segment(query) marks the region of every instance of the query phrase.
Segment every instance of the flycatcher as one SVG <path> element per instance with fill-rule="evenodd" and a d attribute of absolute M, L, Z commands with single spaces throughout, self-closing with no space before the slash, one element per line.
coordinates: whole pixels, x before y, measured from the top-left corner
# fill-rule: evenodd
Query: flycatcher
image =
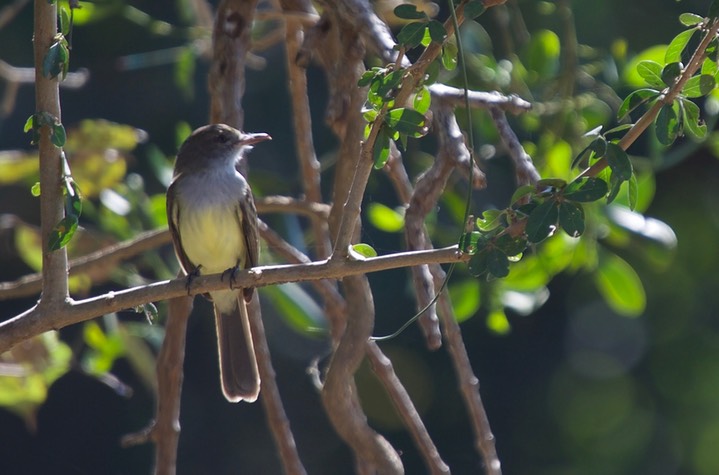
<path fill-rule="evenodd" d="M 211 124 L 195 130 L 180 148 L 176 159 L 173 179 L 167 191 L 167 216 L 175 251 L 182 268 L 187 275 L 210 274 L 253 267 L 257 264 L 259 248 L 256 210 L 252 193 L 248 183 L 236 168 L 238 161 L 255 143 L 272 139 L 266 134 L 246 134 L 224 124 Z M 246 305 L 251 301 L 254 288 L 245 288 L 209 292 L 214 307 L 222 391 L 230 402 L 246 401 L 251 402 L 257 399 L 261 387 Z"/>

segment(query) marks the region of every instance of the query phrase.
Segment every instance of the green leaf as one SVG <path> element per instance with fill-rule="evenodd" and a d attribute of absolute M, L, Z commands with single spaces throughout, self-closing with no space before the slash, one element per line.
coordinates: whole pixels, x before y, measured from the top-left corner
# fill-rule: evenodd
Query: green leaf
<path fill-rule="evenodd" d="M 495 277 L 500 278 L 506 277 L 509 273 L 509 261 L 506 255 L 501 251 L 497 249 L 491 249 L 487 255 L 487 269 L 489 273 Z"/>
<path fill-rule="evenodd" d="M 66 246 L 74 234 L 78 226 L 78 219 L 75 215 L 70 215 L 65 217 L 51 230 L 50 237 L 48 242 L 49 250 L 54 251 Z"/>
<path fill-rule="evenodd" d="M 628 202 L 630 210 L 634 211 L 636 207 L 637 202 L 639 198 L 639 189 L 638 180 L 636 174 L 632 174 L 632 175 L 628 183 Z"/>
<path fill-rule="evenodd" d="M 660 143 L 666 146 L 671 145 L 679 134 L 679 121 L 675 110 L 672 104 L 667 104 L 661 108 L 656 120 L 656 135 Z"/>
<path fill-rule="evenodd" d="M 624 316 L 638 316 L 644 311 L 646 304 L 646 296 L 641 282 L 635 270 L 625 261 L 615 255 L 610 255 L 602 258 L 595 274 L 595 284 L 609 306 L 617 313 Z"/>
<path fill-rule="evenodd" d="M 40 182 L 37 182 L 33 184 L 31 188 L 31 192 L 32 196 L 37 197 L 39 197 L 41 193 L 41 189 Z"/>
<path fill-rule="evenodd" d="M 451 299 L 456 321 L 460 323 L 467 320 L 475 315 L 480 308 L 481 304 L 481 293 L 476 280 L 466 279 L 458 283 L 451 283 L 448 287 L 449 294 Z"/>
<path fill-rule="evenodd" d="M 511 326 L 509 322 L 503 309 L 499 308 L 491 311 L 487 317 L 486 323 L 488 328 L 493 332 L 499 335 L 504 335 L 508 334 L 511 330 Z"/>
<path fill-rule="evenodd" d="M 633 171 L 632 165 L 626 152 L 616 144 L 609 142 L 606 157 L 606 159 L 612 171 L 613 176 L 622 181 L 625 181 L 631 178 Z"/>
<path fill-rule="evenodd" d="M 409 49 L 413 48 L 419 45 L 422 41 L 427 23 L 421 22 L 414 22 L 406 25 L 401 29 L 397 36 L 398 43 L 405 46 Z"/>
<path fill-rule="evenodd" d="M 378 229 L 387 232 L 398 232 L 404 229 L 404 218 L 401 214 L 381 203 L 373 202 L 367 206 L 367 218 L 372 225 Z"/>
<path fill-rule="evenodd" d="M 48 50 L 43 60 L 42 72 L 45 77 L 54 78 L 62 73 L 64 77 L 66 75 L 69 61 L 69 52 L 66 40 L 60 34 Z"/>
<path fill-rule="evenodd" d="M 502 218 L 505 214 L 503 210 L 491 209 L 482 212 L 482 218 L 478 218 L 476 222 L 478 229 L 484 232 L 488 232 L 499 227 L 502 223 Z"/>
<path fill-rule="evenodd" d="M 399 108 L 389 111 L 385 117 L 385 122 L 391 130 L 414 137 L 420 137 L 426 134 L 428 130 L 427 121 L 425 116 L 415 110 L 407 108 Z"/>
<path fill-rule="evenodd" d="M 668 63 L 662 70 L 661 75 L 662 80 L 666 86 L 673 86 L 677 79 L 681 74 L 683 68 L 679 62 Z"/>
<path fill-rule="evenodd" d="M 488 250 L 487 246 L 481 247 L 478 246 L 478 249 L 470 259 L 468 263 L 468 270 L 470 274 L 475 277 L 479 277 L 484 274 L 488 273 L 488 264 L 487 260 Z"/>
<path fill-rule="evenodd" d="M 57 123 L 52 125 L 51 132 L 51 141 L 56 147 L 61 148 L 65 145 L 66 141 L 66 133 L 64 127 L 61 123 Z"/>
<path fill-rule="evenodd" d="M 456 44 L 453 42 L 448 42 L 443 45 L 441 58 L 442 64 L 447 71 L 451 71 L 455 69 L 457 65 L 457 58 L 458 50 Z"/>
<path fill-rule="evenodd" d="M 405 73 L 404 70 L 393 71 L 383 76 L 381 74 L 375 77 L 380 81 L 376 89 L 376 94 L 384 100 L 387 100 L 390 96 L 393 90 L 400 84 Z"/>
<path fill-rule="evenodd" d="M 480 232 L 474 231 L 472 232 L 464 233 L 461 237 L 458 246 L 461 251 L 466 254 L 473 255 L 477 252 L 478 248 L 478 243 L 483 240 L 483 246 L 486 241 L 486 239 Z"/>
<path fill-rule="evenodd" d="M 617 197 L 623 183 L 623 181 L 618 178 L 615 174 L 610 171 L 611 175 L 609 180 L 610 186 L 610 190 L 607 196 L 607 204 L 612 203 L 616 197 Z"/>
<path fill-rule="evenodd" d="M 377 256 L 377 252 L 373 247 L 368 244 L 364 243 L 359 243 L 351 246 L 351 250 L 362 258 L 368 258 Z"/>
<path fill-rule="evenodd" d="M 585 221 L 584 212 L 582 206 L 568 201 L 560 202 L 559 211 L 559 223 L 562 228 L 568 235 L 574 238 L 578 237 L 584 233 L 585 225 Z"/>
<path fill-rule="evenodd" d="M 465 5 L 464 10 L 464 14 L 465 18 L 470 19 L 474 19 L 483 14 L 487 10 L 483 3 L 479 0 L 471 0 Z"/>
<path fill-rule="evenodd" d="M 661 74 L 662 72 L 662 66 L 658 63 L 651 60 L 644 60 L 639 63 L 636 68 L 639 75 L 651 86 L 661 88 L 665 87 Z"/>
<path fill-rule="evenodd" d="M 263 287 L 259 289 L 263 298 L 263 302 L 270 302 L 284 323 L 292 329 L 306 336 L 317 337 L 327 334 L 327 325 L 323 311 L 316 302 L 299 284 L 292 283 L 280 285 Z"/>
<path fill-rule="evenodd" d="M 378 135 L 373 148 L 373 160 L 375 169 L 380 169 L 384 167 L 387 162 L 389 158 L 390 148 L 390 140 L 386 133 L 381 129 Z"/>
<path fill-rule="evenodd" d="M 508 234 L 504 234 L 494 239 L 494 246 L 503 252 L 506 256 L 511 257 L 519 256 L 527 249 L 527 240 L 522 236 L 515 238 L 512 237 Z"/>
<path fill-rule="evenodd" d="M 682 62 L 682 54 L 688 43 L 697 30 L 695 29 L 688 29 L 675 36 L 669 44 L 665 53 L 665 64 Z"/>
<path fill-rule="evenodd" d="M 65 6 L 61 6 L 59 10 L 60 15 L 60 29 L 61 33 L 65 36 L 69 35 L 71 27 L 70 14 L 68 10 Z"/>
<path fill-rule="evenodd" d="M 526 66 L 528 70 L 536 72 L 540 78 L 548 78 L 553 77 L 557 74 L 559 67 L 559 61 L 561 49 L 561 43 L 558 35 L 550 30 L 545 29 L 534 32 L 531 36 L 527 51 Z"/>
<path fill-rule="evenodd" d="M 517 188 L 513 194 L 510 200 L 510 205 L 515 203 L 526 196 L 530 195 L 536 191 L 536 187 L 531 184 L 527 184 Z"/>
<path fill-rule="evenodd" d="M 428 30 L 432 41 L 439 44 L 443 43 L 447 36 L 447 33 L 443 25 L 439 21 L 435 20 L 431 20 L 428 24 Z"/>
<path fill-rule="evenodd" d="M 564 190 L 562 195 L 569 200 L 579 202 L 590 202 L 598 200 L 605 197 L 608 191 L 608 186 L 606 182 L 600 178 L 596 177 L 581 177 L 568 184 Z"/>
<path fill-rule="evenodd" d="M 633 92 L 626 97 L 618 109 L 617 116 L 618 120 L 621 120 L 640 106 L 649 102 L 660 95 L 660 91 L 649 88 L 643 88 Z"/>
<path fill-rule="evenodd" d="M 582 163 L 585 156 L 589 158 L 595 157 L 598 158 L 603 157 L 606 152 L 607 142 L 605 138 L 600 136 L 595 139 L 577 155 L 573 161 L 572 160 L 571 169 Z"/>
<path fill-rule="evenodd" d="M 423 12 L 417 10 L 415 5 L 411 4 L 401 4 L 394 8 L 394 14 L 399 18 L 409 20 L 415 20 L 426 19 L 427 15 Z"/>
<path fill-rule="evenodd" d="M 714 88 L 716 84 L 714 76 L 702 74 L 701 75 L 695 76 L 689 79 L 682 90 L 682 94 L 690 98 L 694 98 L 701 97 L 711 92 Z"/>
<path fill-rule="evenodd" d="M 556 178 L 545 178 L 537 181 L 536 185 L 537 189 L 550 188 L 558 189 L 562 189 L 568 184 L 564 179 Z"/>
<path fill-rule="evenodd" d="M 434 84 L 437 80 L 439 73 L 441 69 L 441 64 L 440 60 L 435 60 L 428 66 L 425 72 L 425 77 L 422 83 L 425 85 L 429 85 Z M 443 46 L 442 54 L 444 57 L 444 52 L 447 45 L 452 43 L 450 42 Z M 444 60 L 442 57 L 442 63 Z"/>
<path fill-rule="evenodd" d="M 373 67 L 373 68 L 364 72 L 358 81 L 358 87 L 364 87 L 370 84 L 375 77 L 382 68 L 377 67 Z"/>
<path fill-rule="evenodd" d="M 531 213 L 528 218 L 525 230 L 528 240 L 532 243 L 537 243 L 545 239 L 553 232 L 556 227 L 558 216 L 558 208 L 554 200 L 547 200 L 536 207 Z"/>
<path fill-rule="evenodd" d="M 431 95 L 428 88 L 423 85 L 415 95 L 413 102 L 413 107 L 418 113 L 424 114 L 428 111 L 431 104 Z"/>
<path fill-rule="evenodd" d="M 700 118 L 700 109 L 696 104 L 688 100 L 686 100 L 681 102 L 684 128 L 690 135 L 697 139 L 701 140 L 705 138 L 707 133 L 707 127 Z"/>
<path fill-rule="evenodd" d="M 679 16 L 679 20 L 683 25 L 688 26 L 694 26 L 699 24 L 704 21 L 704 17 L 697 15 L 693 13 L 684 13 Z"/>

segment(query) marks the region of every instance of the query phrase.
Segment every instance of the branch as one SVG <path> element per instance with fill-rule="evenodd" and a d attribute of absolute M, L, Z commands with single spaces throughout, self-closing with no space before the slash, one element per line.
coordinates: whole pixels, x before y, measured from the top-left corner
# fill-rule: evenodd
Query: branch
<path fill-rule="evenodd" d="M 51 142 L 49 125 L 43 125 L 40 131 L 39 153 L 40 183 L 42 191 L 40 198 L 40 212 L 41 226 L 43 291 L 39 306 L 51 309 L 62 306 L 68 297 L 67 252 L 65 247 L 55 251 L 50 251 L 49 241 L 52 229 L 64 216 L 64 199 L 61 187 L 62 166 L 61 151 Z M 59 78 L 49 79 L 42 74 L 44 58 L 53 42 L 57 31 L 57 9 L 55 3 L 50 3 L 45 0 L 35 0 L 34 21 L 34 45 L 36 96 L 36 112 L 49 114 L 60 121 Z"/>
<path fill-rule="evenodd" d="M 534 184 L 541 178 L 532 161 L 531 157 L 527 154 L 510 125 L 503 110 L 496 107 L 490 107 L 490 114 L 494 122 L 500 137 L 503 143 L 508 150 L 515 167 L 515 172 L 517 179 L 517 185 L 521 186 L 529 184 Z"/>
<path fill-rule="evenodd" d="M 529 111 L 532 107 L 532 104 L 515 95 L 505 95 L 495 91 L 490 92 L 476 91 L 467 91 L 470 107 L 481 108 L 497 108 L 514 114 L 518 114 Z M 429 88 L 432 98 L 442 103 L 456 107 L 465 107 L 465 90 L 438 83 L 429 86 Z"/>
<path fill-rule="evenodd" d="M 149 302 L 165 300 L 188 294 L 186 277 L 168 281 L 162 281 L 109 293 L 78 301 L 70 299 L 56 309 L 46 309 L 38 305 L 0 324 L 0 354 L 24 340 L 49 330 L 58 329 L 108 313 L 132 309 Z M 315 261 L 309 264 L 264 266 L 238 272 L 233 288 L 258 287 L 275 284 L 326 279 L 340 279 L 348 276 L 427 263 L 447 263 L 464 261 L 469 257 L 459 253 L 456 245 L 446 248 L 428 251 L 404 252 L 369 258 L 362 261 L 348 261 L 329 260 Z M 189 294 L 194 295 L 227 288 L 228 283 L 222 280 L 222 274 L 200 275 L 193 279 Z"/>

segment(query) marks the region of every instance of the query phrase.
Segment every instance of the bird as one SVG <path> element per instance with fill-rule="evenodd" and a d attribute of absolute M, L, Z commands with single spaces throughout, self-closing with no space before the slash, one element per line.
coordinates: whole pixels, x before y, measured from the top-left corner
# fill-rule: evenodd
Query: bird
<path fill-rule="evenodd" d="M 188 289 L 193 276 L 218 273 L 229 274 L 232 281 L 237 270 L 256 266 L 259 258 L 259 243 L 256 208 L 250 185 L 237 168 L 238 162 L 256 143 L 272 139 L 266 133 L 244 133 L 226 124 L 210 124 L 194 130 L 180 147 L 175 161 L 173 177 L 167 191 L 166 208 L 169 228 L 175 252 L 183 272 L 188 276 Z M 233 288 L 209 292 L 208 298 L 213 302 L 218 348 L 221 388 L 226 399 L 231 402 L 254 402 L 259 395 L 260 380 L 249 321 L 247 307 L 253 296 L 254 288 Z"/>

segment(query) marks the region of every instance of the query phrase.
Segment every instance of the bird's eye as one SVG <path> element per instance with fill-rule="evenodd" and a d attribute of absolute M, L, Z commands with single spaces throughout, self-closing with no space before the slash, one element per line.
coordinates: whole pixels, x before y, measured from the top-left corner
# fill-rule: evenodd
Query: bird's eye
<path fill-rule="evenodd" d="M 217 141 L 220 143 L 225 143 L 229 141 L 229 136 L 228 138 L 227 134 L 221 133 L 217 136 Z"/>

